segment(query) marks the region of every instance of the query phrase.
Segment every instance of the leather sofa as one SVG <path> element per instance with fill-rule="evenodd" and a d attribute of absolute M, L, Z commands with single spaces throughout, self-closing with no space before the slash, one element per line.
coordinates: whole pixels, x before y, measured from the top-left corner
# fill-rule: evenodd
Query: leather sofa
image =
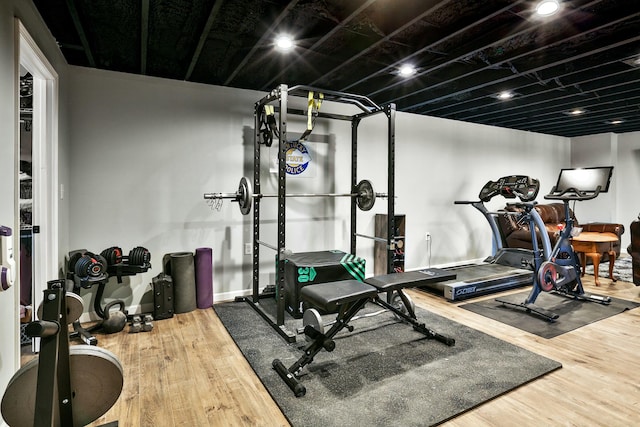
<path fill-rule="evenodd" d="M 532 249 L 532 240 L 528 222 L 517 222 L 518 217 L 509 213 L 519 213 L 523 210 L 509 203 L 498 215 L 497 221 L 499 226 L 504 247 L 517 248 Z M 550 203 L 548 204 L 539 204 L 534 207 L 543 221 L 552 246 L 554 245 L 557 239 L 558 225 L 560 224 L 565 225 L 564 203 Z M 583 232 L 607 232 L 612 233 L 618 236 L 618 241 L 613 243 L 613 248 L 618 258 L 621 248 L 621 237 L 625 230 L 623 224 L 601 223 L 580 224 L 571 209 L 570 214 L 574 222 L 574 227 L 581 227 Z M 539 247 L 541 247 L 541 239 L 538 231 L 536 231 L 538 239 Z M 601 261 L 608 261 L 609 256 L 605 253 Z M 640 252 L 640 243 L 639 241 L 638 249 Z"/>
<path fill-rule="evenodd" d="M 640 214 L 637 220 L 633 221 L 630 226 L 631 242 L 627 249 L 632 258 L 633 283 L 637 286 L 640 286 Z"/>

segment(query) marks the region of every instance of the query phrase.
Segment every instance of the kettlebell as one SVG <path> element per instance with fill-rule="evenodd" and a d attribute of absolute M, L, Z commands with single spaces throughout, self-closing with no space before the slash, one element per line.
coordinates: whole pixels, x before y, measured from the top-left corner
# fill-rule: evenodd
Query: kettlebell
<path fill-rule="evenodd" d="M 102 328 L 105 334 L 110 334 L 119 332 L 123 330 L 125 326 L 127 321 L 127 317 L 125 311 L 125 303 L 120 300 L 110 301 L 105 307 L 104 310 L 104 319 L 102 323 Z M 115 306 L 119 306 L 119 310 L 111 312 L 111 308 Z"/>

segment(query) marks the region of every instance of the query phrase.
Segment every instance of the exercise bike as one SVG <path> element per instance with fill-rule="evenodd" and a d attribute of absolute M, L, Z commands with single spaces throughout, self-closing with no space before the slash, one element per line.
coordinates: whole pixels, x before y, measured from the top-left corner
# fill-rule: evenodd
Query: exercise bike
<path fill-rule="evenodd" d="M 586 293 L 581 282 L 581 264 L 571 245 L 571 238 L 577 236 L 581 230 L 575 227 L 569 206 L 569 201 L 581 201 L 594 199 L 601 193 L 608 191 L 613 167 L 600 167 L 580 169 L 562 169 L 556 185 L 544 198 L 548 200 L 558 200 L 564 203 L 565 226 L 560 229 L 556 243 L 552 249 L 549 237 L 545 230 L 544 223 L 535 208 L 536 202 L 523 202 L 514 204 L 524 210 L 522 219 L 528 221 L 532 239 L 534 272 L 532 289 L 523 303 L 514 303 L 499 298 L 495 300 L 506 305 L 518 307 L 552 322 L 558 319 L 560 315 L 535 304 L 537 298 L 541 292 L 552 292 L 569 298 L 608 305 L 611 301 L 610 297 Z M 542 249 L 538 243 L 536 227 L 540 234 Z"/>

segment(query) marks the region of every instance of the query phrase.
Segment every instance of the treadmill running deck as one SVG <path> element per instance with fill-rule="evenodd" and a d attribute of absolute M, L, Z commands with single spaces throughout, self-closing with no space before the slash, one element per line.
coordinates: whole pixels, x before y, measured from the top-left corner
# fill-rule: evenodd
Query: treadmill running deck
<path fill-rule="evenodd" d="M 442 291 L 445 298 L 452 301 L 483 295 L 523 286 L 531 285 L 533 282 L 533 273 L 531 270 L 512 267 L 499 264 L 492 264 L 485 263 L 479 264 L 466 265 L 444 268 L 443 270 L 456 274 L 456 279 L 428 284 L 423 287 Z"/>

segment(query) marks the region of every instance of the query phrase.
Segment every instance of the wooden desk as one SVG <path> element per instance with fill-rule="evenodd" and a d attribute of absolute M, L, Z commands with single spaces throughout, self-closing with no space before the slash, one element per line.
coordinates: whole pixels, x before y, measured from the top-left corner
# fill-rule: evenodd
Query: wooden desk
<path fill-rule="evenodd" d="M 595 282 L 596 286 L 600 285 L 598 276 L 599 264 L 603 253 L 609 253 L 609 277 L 614 283 L 617 279 L 613 277 L 613 270 L 616 254 L 613 248 L 613 243 L 618 241 L 618 237 L 613 233 L 587 232 L 582 232 L 577 236 L 572 238 L 572 244 L 574 251 L 578 254 L 582 267 L 582 276 L 584 276 L 587 256 L 591 258 L 593 263 Z"/>

